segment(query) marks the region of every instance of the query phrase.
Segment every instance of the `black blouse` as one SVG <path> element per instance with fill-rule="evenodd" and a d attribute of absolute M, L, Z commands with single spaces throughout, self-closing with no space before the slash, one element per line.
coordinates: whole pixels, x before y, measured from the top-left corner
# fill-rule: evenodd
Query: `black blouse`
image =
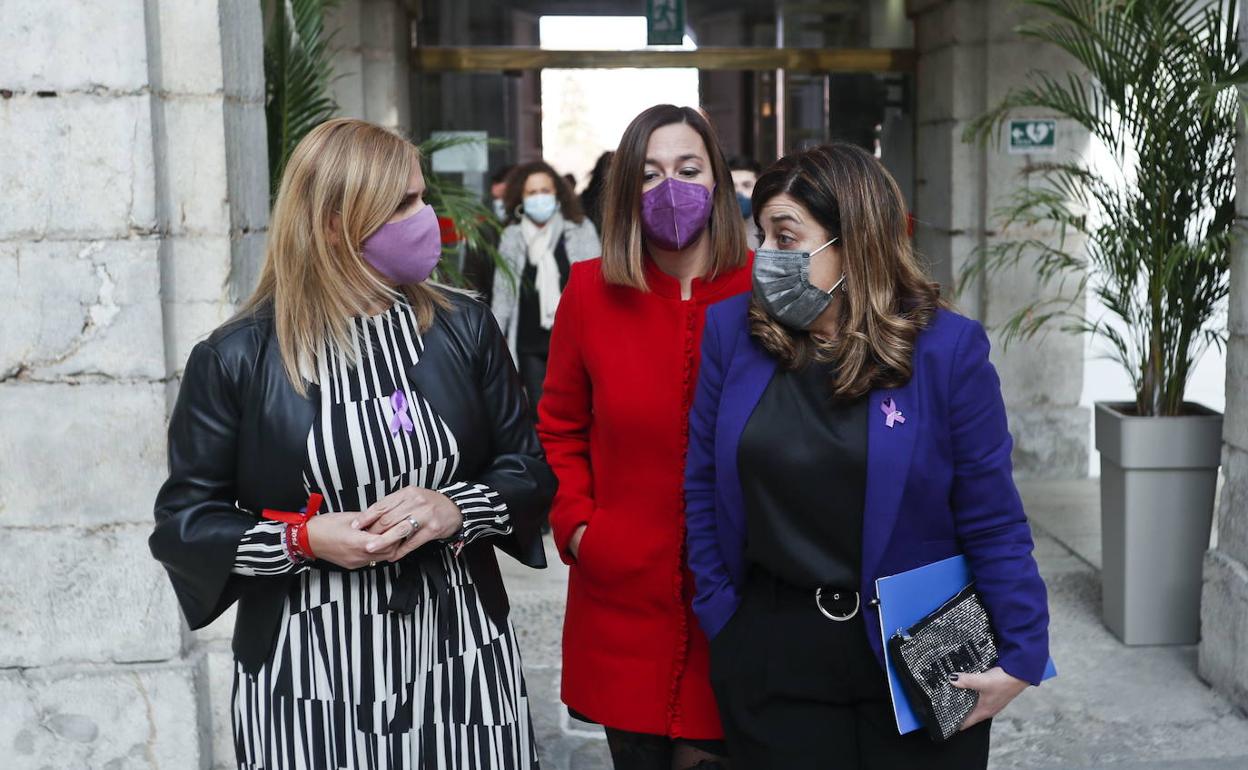
<path fill-rule="evenodd" d="M 833 400 L 829 385 L 835 365 L 814 363 L 798 371 L 777 370 L 746 425 L 740 441 L 738 459 L 747 517 L 747 560 L 784 581 L 800 587 L 856 588 L 860 583 L 862 524 L 865 496 L 867 449 L 867 397 L 848 402 Z"/>
<path fill-rule="evenodd" d="M 520 277 L 520 293 L 518 306 L 517 335 L 517 354 L 548 355 L 550 339 L 550 331 L 541 327 L 540 312 L 540 300 L 535 284 L 538 269 L 526 259 L 525 266 Z M 560 289 L 565 289 L 570 275 L 570 264 L 562 234 L 553 251 L 560 274 Z"/>

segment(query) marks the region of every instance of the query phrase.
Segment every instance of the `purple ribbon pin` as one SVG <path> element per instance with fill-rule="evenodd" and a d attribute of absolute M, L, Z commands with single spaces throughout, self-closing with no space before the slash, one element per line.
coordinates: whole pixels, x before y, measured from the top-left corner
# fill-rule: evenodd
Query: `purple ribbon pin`
<path fill-rule="evenodd" d="M 881 410 L 885 415 L 887 428 L 893 428 L 895 423 L 900 423 L 904 424 L 906 420 L 901 411 L 897 409 L 894 400 L 890 398 L 881 402 Z"/>
<path fill-rule="evenodd" d="M 410 433 L 414 430 L 414 425 L 408 414 L 406 395 L 401 391 L 395 391 L 390 398 L 390 401 L 394 411 L 394 415 L 390 421 L 389 425 L 390 431 L 393 436 L 397 436 L 400 430 Z"/>

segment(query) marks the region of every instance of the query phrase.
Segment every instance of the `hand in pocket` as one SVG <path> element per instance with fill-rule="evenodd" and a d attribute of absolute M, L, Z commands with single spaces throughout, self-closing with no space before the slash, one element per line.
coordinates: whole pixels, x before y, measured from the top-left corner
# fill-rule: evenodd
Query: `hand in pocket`
<path fill-rule="evenodd" d="M 568 549 L 573 558 L 579 561 L 580 555 L 580 545 L 588 526 L 587 524 L 581 524 L 574 532 L 569 542 Z"/>

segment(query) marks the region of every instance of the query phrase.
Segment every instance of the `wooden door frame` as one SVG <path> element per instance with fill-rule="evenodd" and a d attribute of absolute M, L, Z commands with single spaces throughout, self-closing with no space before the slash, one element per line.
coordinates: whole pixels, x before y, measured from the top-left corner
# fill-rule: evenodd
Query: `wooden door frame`
<path fill-rule="evenodd" d="M 411 62 L 414 69 L 423 72 L 508 72 L 547 69 L 684 68 L 707 70 L 815 72 L 820 73 L 911 72 L 915 70 L 916 55 L 914 49 L 886 49 L 854 48 L 830 49 L 706 47 L 694 50 L 628 50 L 624 51 L 582 50 L 553 50 L 530 47 L 418 47 L 413 47 Z"/>

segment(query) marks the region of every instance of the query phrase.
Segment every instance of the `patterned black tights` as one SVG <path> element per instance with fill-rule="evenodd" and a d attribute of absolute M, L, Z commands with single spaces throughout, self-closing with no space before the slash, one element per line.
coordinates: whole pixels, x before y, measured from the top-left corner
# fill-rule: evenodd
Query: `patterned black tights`
<path fill-rule="evenodd" d="M 730 770 L 724 741 L 672 739 L 665 736 L 637 733 L 607 728 L 606 735 L 613 762 L 614 770 Z"/>

